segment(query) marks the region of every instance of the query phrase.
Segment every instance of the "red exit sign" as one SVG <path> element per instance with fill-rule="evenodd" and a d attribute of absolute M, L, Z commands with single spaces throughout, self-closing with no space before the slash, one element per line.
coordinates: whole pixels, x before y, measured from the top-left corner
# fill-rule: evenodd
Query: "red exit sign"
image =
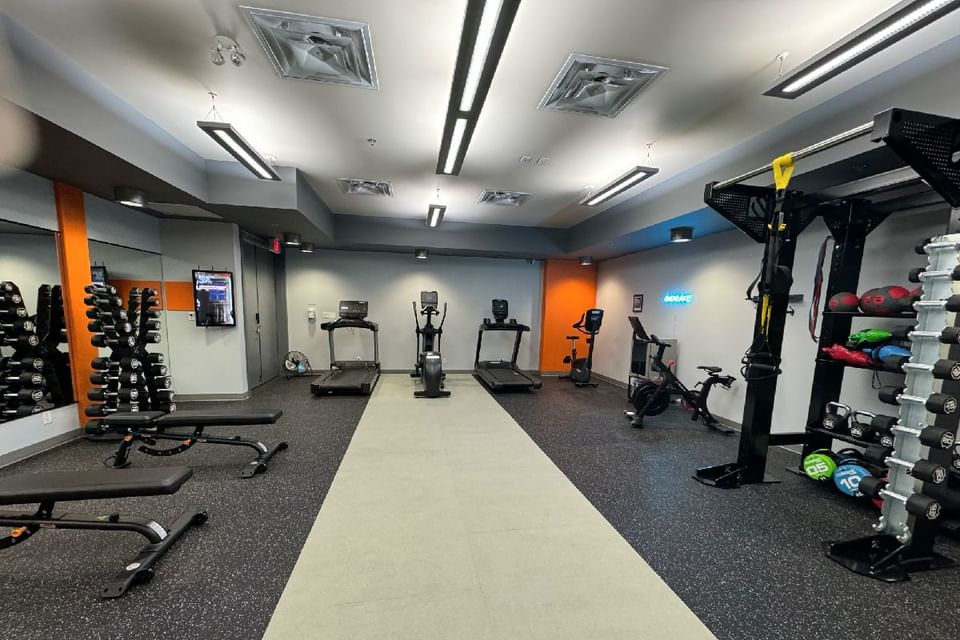
<path fill-rule="evenodd" d="M 274 238 L 270 240 L 270 251 L 275 254 L 281 254 L 281 240 Z"/>

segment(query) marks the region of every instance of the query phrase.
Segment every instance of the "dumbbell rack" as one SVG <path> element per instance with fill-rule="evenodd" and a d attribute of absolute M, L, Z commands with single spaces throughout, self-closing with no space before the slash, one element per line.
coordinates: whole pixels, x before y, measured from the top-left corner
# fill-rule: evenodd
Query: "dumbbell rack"
<path fill-rule="evenodd" d="M 92 363 L 91 383 L 95 386 L 88 391 L 88 399 L 95 401 L 86 408 L 86 416 L 95 419 L 87 424 L 87 433 L 97 433 L 97 419 L 118 412 L 158 411 L 167 412 L 175 411 L 174 395 L 162 353 L 147 352 L 147 346 L 160 341 L 160 314 L 156 309 L 159 305 L 156 290 L 148 288 L 131 288 L 125 308 L 115 287 L 98 283 L 85 287 L 87 308 L 88 328 L 93 334 L 91 341 L 95 347 L 111 349 L 108 356 L 95 358 Z"/>
<path fill-rule="evenodd" d="M 0 422 L 23 417 L 54 406 L 61 406 L 74 401 L 67 354 L 59 350 L 59 345 L 66 342 L 61 286 L 41 285 L 38 290 L 37 314 L 30 316 L 24 304 L 20 289 L 13 281 L 0 282 L 0 346 L 12 349 L 12 354 L 0 359 Z"/>
<path fill-rule="evenodd" d="M 877 535 L 850 541 L 830 544 L 828 552 L 830 557 L 855 572 L 888 581 L 908 580 L 909 572 L 954 566 L 956 562 L 937 553 L 934 547 L 939 528 L 935 520 L 940 515 L 938 506 L 926 517 L 909 514 L 902 500 L 884 499 L 881 519 L 874 527 Z M 954 279 L 947 277 L 921 278 L 923 294 L 917 308 L 917 326 L 909 335 L 911 343 L 910 364 L 905 367 L 904 394 L 928 399 L 941 383 L 933 377 L 933 365 L 942 360 L 940 335 L 947 326 L 947 311 L 942 303 L 954 294 Z M 910 463 L 925 459 L 925 449 L 918 434 L 910 431 L 928 429 L 928 408 L 919 402 L 900 402 L 899 421 L 895 431 L 893 456 Z M 895 465 L 890 467 L 887 487 L 892 493 L 907 497 L 919 494 L 960 505 L 960 495 L 947 484 L 943 485 L 921 482 L 910 475 L 906 467 Z M 928 259 L 927 271 L 952 271 L 959 265 L 960 233 L 935 238 L 923 247 Z M 948 429 L 956 436 L 959 414 L 951 411 L 939 415 L 933 426 Z M 930 461 L 950 468 L 953 456 L 950 450 L 930 448 L 928 456 Z M 956 393 L 950 387 L 958 384 L 947 380 L 939 391 Z M 956 358 L 959 349 L 954 345 L 947 357 Z"/>

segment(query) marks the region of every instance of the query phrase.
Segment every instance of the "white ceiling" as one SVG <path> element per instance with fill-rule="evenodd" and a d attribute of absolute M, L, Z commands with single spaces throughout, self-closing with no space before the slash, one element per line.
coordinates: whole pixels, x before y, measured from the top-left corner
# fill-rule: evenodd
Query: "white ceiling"
<path fill-rule="evenodd" d="M 158 2 L 122 0 L 0 0 L 4 12 L 76 61 L 103 84 L 206 159 L 230 159 L 194 125 L 209 111 L 208 90 L 216 91 L 218 109 L 261 153 L 276 156 L 278 164 L 300 168 L 335 213 L 423 218 L 439 184 L 447 220 L 560 227 L 573 225 L 622 200 L 617 197 L 599 208 L 578 207 L 585 185 L 601 186 L 634 165 L 647 163 L 647 142 L 655 141 L 651 157 L 662 173 L 644 185 L 650 187 L 783 122 L 867 78 L 903 60 L 905 54 L 936 42 L 913 42 L 925 34 L 910 37 L 865 65 L 792 102 L 761 96 L 776 76 L 775 55 L 788 49 L 787 70 L 892 5 L 894 0 L 807 0 L 791 3 L 744 0 L 523 0 L 460 176 L 437 177 L 435 169 L 466 0 L 249 0 L 251 5 L 370 23 L 380 91 L 279 79 L 233 0 L 165 0 Z M 671 66 L 671 71 L 615 119 L 536 110 L 542 95 L 571 51 Z M 396 194 L 393 199 L 343 196 L 334 182 L 338 176 L 392 180 Z M 248 54 L 244 67 L 211 65 L 208 50 L 215 33 L 233 36 Z M 535 194 L 522 208 L 481 206 L 475 203 L 483 188 L 526 191 Z M 520 154 L 552 158 L 547 166 L 520 165 Z"/>

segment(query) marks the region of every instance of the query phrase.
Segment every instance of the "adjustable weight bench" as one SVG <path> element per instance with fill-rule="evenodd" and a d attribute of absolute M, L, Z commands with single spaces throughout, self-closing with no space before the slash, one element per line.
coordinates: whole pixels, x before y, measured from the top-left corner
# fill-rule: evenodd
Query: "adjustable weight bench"
<path fill-rule="evenodd" d="M 54 472 L 18 475 L 0 479 L 0 505 L 10 505 L 40 503 L 36 513 L 21 514 L 0 511 L 0 527 L 12 528 L 11 532 L 0 540 L 0 551 L 23 542 L 41 529 L 70 529 L 120 531 L 132 531 L 144 536 L 149 542 L 132 562 L 100 589 L 101 598 L 115 598 L 121 596 L 133 585 L 149 581 L 153 576 L 153 566 L 163 555 L 190 527 L 204 523 L 208 519 L 205 512 L 193 511 L 182 514 L 169 529 L 150 519 L 116 514 L 99 514 L 54 512 L 55 502 L 175 494 L 192 475 L 192 470 L 182 467 L 120 471 L 104 471 Z"/>
<path fill-rule="evenodd" d="M 260 441 L 233 436 L 204 435 L 204 429 L 213 426 L 248 426 L 274 424 L 283 416 L 282 411 L 272 411 L 260 413 L 217 414 L 191 411 L 177 411 L 173 413 L 149 412 L 119 413 L 112 414 L 100 420 L 97 429 L 99 433 L 119 433 L 124 436 L 112 462 L 114 468 L 128 467 L 130 450 L 136 441 L 143 442 L 137 450 L 151 456 L 168 456 L 180 454 L 198 443 L 220 444 L 253 448 L 259 455 L 241 471 L 241 477 L 249 478 L 266 470 L 268 461 L 279 451 L 285 450 L 288 446 L 286 442 L 281 442 L 269 448 Z M 161 441 L 170 441 L 178 443 L 168 448 L 160 448 L 156 445 Z"/>

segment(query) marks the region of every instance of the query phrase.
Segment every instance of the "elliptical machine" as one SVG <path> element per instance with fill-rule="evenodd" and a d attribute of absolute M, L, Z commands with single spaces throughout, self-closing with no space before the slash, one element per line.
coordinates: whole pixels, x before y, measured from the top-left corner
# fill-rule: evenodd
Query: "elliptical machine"
<path fill-rule="evenodd" d="M 650 370 L 661 377 L 657 380 L 640 378 L 633 389 L 630 399 L 635 411 L 625 411 L 624 414 L 631 419 L 631 426 L 642 427 L 644 416 L 663 414 L 669 405 L 671 396 L 679 394 L 685 408 L 691 412 L 691 420 L 700 422 L 710 428 L 725 434 L 734 433 L 733 429 L 719 422 L 706 406 L 711 389 L 718 384 L 728 390 L 736 378 L 729 375 L 723 375 L 721 367 L 711 366 L 697 366 L 709 375 L 704 381 L 698 382 L 694 389 L 687 388 L 677 377 L 671 368 L 672 362 L 663 362 L 665 352 L 671 345 L 658 339 L 656 335 L 648 335 L 637 317 L 628 316 L 633 329 L 634 349 L 640 348 L 645 350 L 647 344 L 654 344 L 658 350 L 650 358 Z"/>
<path fill-rule="evenodd" d="M 585 311 L 580 318 L 572 327 L 582 334 L 587 335 L 586 342 L 588 348 L 587 357 L 577 357 L 577 347 L 578 335 L 569 335 L 565 338 L 571 341 L 571 355 L 564 357 L 563 362 L 570 365 L 570 373 L 561 377 L 570 379 L 577 387 L 591 386 L 597 387 L 598 383 L 591 382 L 592 370 L 592 359 L 594 350 L 595 338 L 601 328 L 603 316 L 603 310 L 598 308 L 592 308 Z"/>
<path fill-rule="evenodd" d="M 443 313 L 439 326 L 434 326 L 432 320 L 433 316 L 438 315 L 438 291 L 421 291 L 420 309 L 418 314 L 416 301 L 413 303 L 417 340 L 417 358 L 414 370 L 410 375 L 414 378 L 421 378 L 423 383 L 423 389 L 414 392 L 415 397 L 424 397 L 433 398 L 450 396 L 450 392 L 444 389 L 444 381 L 445 375 L 442 370 L 442 358 L 440 352 L 440 342 L 442 334 L 442 328 L 447 312 L 447 304 L 444 303 Z M 422 328 L 419 322 L 419 315 L 424 315 L 426 319 Z"/>

